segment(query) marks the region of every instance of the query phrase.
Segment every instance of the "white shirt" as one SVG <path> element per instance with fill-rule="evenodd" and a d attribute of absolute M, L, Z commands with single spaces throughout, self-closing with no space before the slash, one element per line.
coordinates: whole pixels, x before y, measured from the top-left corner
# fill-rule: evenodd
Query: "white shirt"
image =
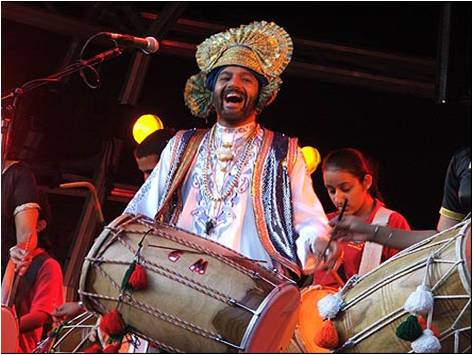
<path fill-rule="evenodd" d="M 177 222 L 177 226 L 206 238 L 213 240 L 252 259 L 265 261 L 264 266 L 272 267 L 271 258 L 263 246 L 257 232 L 251 193 L 251 181 L 256 160 L 263 138 L 264 130 L 258 125 L 252 123 L 236 128 L 226 128 L 217 123 L 214 129 L 208 132 L 202 141 L 182 186 L 183 208 Z M 315 260 L 309 250 L 314 238 L 327 235 L 329 230 L 327 219 L 320 202 L 313 189 L 311 177 L 307 172 L 305 163 L 300 148 L 295 164 L 290 174 L 290 180 L 293 203 L 294 227 L 299 236 L 296 242 L 298 256 L 306 273 L 311 271 Z M 169 173 L 173 146 L 176 142 L 174 137 L 162 152 L 160 161 L 144 184 L 129 203 L 124 213 L 142 214 L 153 219 L 163 201 L 166 183 Z M 230 190 L 229 196 L 220 203 L 206 197 L 204 175 L 206 171 L 208 178 L 207 190 L 214 195 L 221 195 Z M 219 161 L 217 154 L 221 152 L 228 153 L 233 153 L 233 160 L 226 162 Z M 240 175 L 233 185 L 235 189 L 229 189 L 239 170 Z M 212 221 L 212 227 L 209 232 L 206 228 L 208 221 Z M 246 152 L 248 155 L 246 164 L 242 164 Z M 249 145 L 256 129 L 256 135 L 251 145 Z M 232 148 L 222 147 L 224 142 Z M 214 130 L 214 139 L 210 137 Z M 210 155 L 206 155 L 210 146 Z M 210 163 L 206 166 L 206 157 Z"/>

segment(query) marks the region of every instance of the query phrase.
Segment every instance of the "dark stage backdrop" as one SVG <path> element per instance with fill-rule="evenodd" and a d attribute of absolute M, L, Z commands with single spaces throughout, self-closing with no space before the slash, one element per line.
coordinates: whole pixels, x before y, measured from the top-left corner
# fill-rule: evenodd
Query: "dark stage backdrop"
<path fill-rule="evenodd" d="M 471 33 L 467 31 L 454 32 L 450 70 L 450 84 L 455 95 L 450 97 L 447 104 L 438 104 L 432 99 L 375 91 L 353 86 L 329 84 L 294 76 L 283 75 L 284 85 L 275 103 L 261 115 L 260 121 L 269 128 L 299 137 L 301 145 L 313 145 L 324 156 L 332 149 L 349 146 L 361 149 L 378 163 L 381 188 L 388 206 L 402 213 L 414 228 L 434 228 L 438 219 L 445 174 L 450 157 L 459 148 L 471 145 L 471 79 L 458 88 L 454 83 L 464 79 L 463 72 L 471 77 Z M 135 106 L 120 105 L 118 99 L 132 56 L 130 51 L 122 56 L 100 66 L 102 85 L 97 91 L 87 88 L 77 74 L 62 84 L 39 89 L 29 94 L 22 100 L 19 112 L 20 127 L 15 133 L 15 144 L 22 144 L 36 134 L 40 141 L 31 156 L 32 164 L 48 166 L 53 171 L 76 159 L 86 159 L 98 153 L 105 138 L 114 136 L 124 139 L 124 149 L 116 182 L 137 185 L 142 182 L 132 159 L 133 140 L 130 133 L 133 120 L 141 113 L 157 113 L 167 126 L 176 128 L 205 127 L 206 123 L 191 116 L 184 105 L 182 92 L 187 78 L 198 71 L 194 59 L 159 54 L 153 55 L 140 100 Z M 72 38 L 2 19 L 2 91 L 15 87 L 29 80 L 45 76 L 58 71 Z M 436 43 L 431 34 L 424 44 L 417 33 L 416 43 L 410 45 L 411 54 L 436 57 Z M 68 203 L 56 197 L 53 202 L 60 211 L 59 223 L 65 226 L 78 219 L 80 209 L 71 208 L 68 217 Z M 327 212 L 334 210 L 323 186 L 320 168 L 313 174 L 314 186 Z M 116 203 L 105 206 L 108 221 L 117 216 L 125 206 Z M 336 34 L 337 38 L 363 36 L 362 32 L 356 33 L 356 23 Z M 281 17 L 277 21 L 297 36 L 297 18 L 287 22 Z M 471 31 L 471 3 L 462 20 Z M 55 176 L 39 177 L 43 184 L 53 184 Z M 306 22 L 299 36 L 308 36 L 309 30 Z M 331 38 L 328 30 L 321 37 Z M 251 8 L 247 8 L 246 14 L 251 14 Z M 367 17 L 358 22 L 370 21 Z M 377 43 L 382 47 L 382 37 Z M 62 230 L 61 234 L 73 232 Z M 403 48 L 395 48 L 397 53 Z"/>

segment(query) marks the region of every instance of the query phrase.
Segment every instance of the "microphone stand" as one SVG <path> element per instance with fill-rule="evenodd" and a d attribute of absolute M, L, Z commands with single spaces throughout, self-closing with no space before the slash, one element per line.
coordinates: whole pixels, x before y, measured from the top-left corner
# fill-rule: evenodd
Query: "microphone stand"
<path fill-rule="evenodd" d="M 69 76 L 85 68 L 94 66 L 101 63 L 118 56 L 123 53 L 123 48 L 119 47 L 116 47 L 107 51 L 100 53 L 93 57 L 87 60 L 82 60 L 65 68 L 64 70 L 53 74 L 45 78 L 36 79 L 28 82 L 19 87 L 9 91 L 9 92 L 1 97 L 1 102 L 11 99 L 13 99 L 12 103 L 2 110 L 1 128 L 2 144 L 2 155 L 1 157 L 2 169 L 4 168 L 4 164 L 7 156 L 8 150 L 11 149 L 11 133 L 14 120 L 16 117 L 19 99 L 26 93 L 37 88 L 53 82 L 59 82 L 64 78 Z"/>

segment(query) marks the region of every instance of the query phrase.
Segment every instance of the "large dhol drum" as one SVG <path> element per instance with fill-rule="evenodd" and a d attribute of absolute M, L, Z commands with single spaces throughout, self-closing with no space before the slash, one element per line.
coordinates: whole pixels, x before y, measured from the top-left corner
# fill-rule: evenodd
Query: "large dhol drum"
<path fill-rule="evenodd" d="M 408 352 L 412 351 L 410 342 L 402 340 L 396 336 L 396 327 L 409 316 L 403 308 L 406 299 L 421 284 L 426 273 L 426 265 L 430 255 L 433 261 L 430 265 L 427 286 L 431 287 L 434 298 L 433 323 L 438 329 L 443 353 L 462 352 L 471 352 L 471 252 L 470 254 L 471 234 L 464 233 L 471 222 L 471 219 L 421 242 L 401 252 L 361 278 L 346 294 L 344 298 L 345 302 L 340 313 L 333 321 L 340 338 L 340 347 L 335 351 L 355 353 Z"/>
<path fill-rule="evenodd" d="M 299 291 L 293 281 L 219 244 L 171 226 L 160 224 L 153 225 L 151 221 L 141 217 L 121 216 L 109 225 L 96 240 L 84 262 L 80 281 L 79 294 L 87 308 L 102 314 L 117 307 L 119 296 L 121 300 L 118 308 L 125 322 L 135 334 L 158 345 L 166 351 L 175 352 L 197 352 L 212 353 L 235 352 L 278 352 L 286 349 L 295 328 L 300 297 Z M 138 260 L 147 273 L 148 286 L 144 290 L 121 292 L 121 284 L 126 271 L 135 258 L 141 244 Z"/>

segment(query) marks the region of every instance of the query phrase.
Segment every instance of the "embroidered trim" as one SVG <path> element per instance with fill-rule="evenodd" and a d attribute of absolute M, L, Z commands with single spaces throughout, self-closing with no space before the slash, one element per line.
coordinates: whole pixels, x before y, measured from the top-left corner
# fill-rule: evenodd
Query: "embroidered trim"
<path fill-rule="evenodd" d="M 281 264 L 295 273 L 299 276 L 301 275 L 299 267 L 295 264 L 280 255 L 271 242 L 264 218 L 264 209 L 262 199 L 262 192 L 261 188 L 262 184 L 262 175 L 264 163 L 270 149 L 274 137 L 274 133 L 268 130 L 264 129 L 264 136 L 258 156 L 255 162 L 255 166 L 253 175 L 252 188 L 253 200 L 255 216 L 255 222 L 259 237 L 263 245 L 272 258 L 273 258 Z"/>
<path fill-rule="evenodd" d="M 441 215 L 454 220 L 459 221 L 464 220 L 462 219 L 466 216 L 465 215 L 457 212 L 452 211 L 443 207 L 442 206 L 439 212 Z"/>
<path fill-rule="evenodd" d="M 292 172 L 292 170 L 295 165 L 298 155 L 298 147 L 299 149 L 298 143 L 298 139 L 296 138 L 289 138 L 288 147 L 287 161 L 288 163 L 287 168 L 288 166 L 288 175 L 290 176 Z"/>
<path fill-rule="evenodd" d="M 172 183 L 162 204 L 154 219 L 157 221 L 163 222 L 162 218 L 163 218 L 169 208 L 169 204 L 171 201 L 177 189 L 179 189 L 182 185 L 182 181 L 188 172 L 191 165 L 198 150 L 200 144 L 207 131 L 208 130 L 195 130 L 194 134 L 190 137 L 189 141 L 184 149 L 184 152 L 180 155 L 180 159 L 179 164 L 175 173 L 170 175 L 172 178 Z M 176 205 L 182 205 L 179 201 Z M 172 213 L 176 213 L 175 209 Z"/>
<path fill-rule="evenodd" d="M 15 208 L 13 214 L 14 217 L 18 214 L 26 210 L 31 209 L 36 209 L 40 210 L 40 207 L 38 203 L 31 202 L 29 203 L 23 204 Z"/>

